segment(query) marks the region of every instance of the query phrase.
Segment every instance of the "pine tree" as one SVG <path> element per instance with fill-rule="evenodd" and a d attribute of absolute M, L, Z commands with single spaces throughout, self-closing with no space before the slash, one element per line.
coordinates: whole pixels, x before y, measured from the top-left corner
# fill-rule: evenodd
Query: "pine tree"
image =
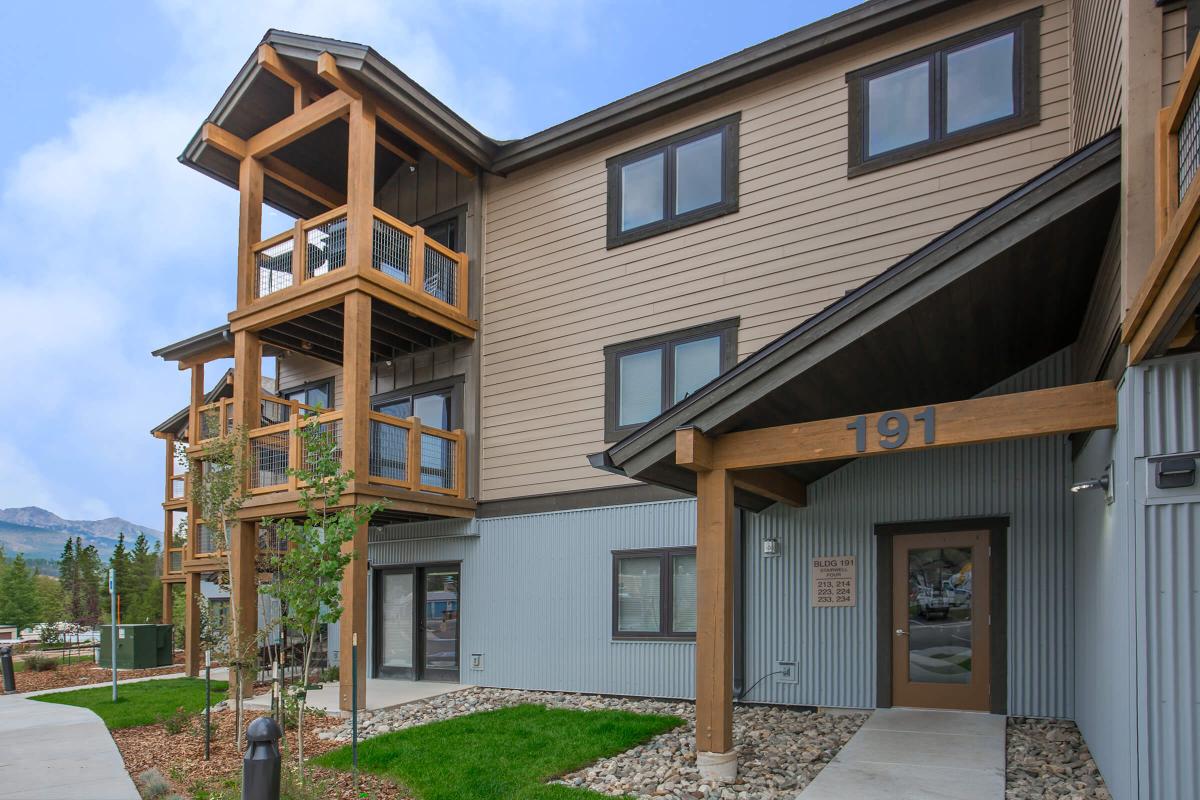
<path fill-rule="evenodd" d="M 109 560 L 109 567 L 114 573 L 116 591 L 118 598 L 118 613 L 122 622 L 126 621 L 129 601 L 136 596 L 136 592 L 131 585 L 131 576 L 132 570 L 131 555 L 125 545 L 124 533 L 120 532 L 118 536 L 118 542 Z"/>
<path fill-rule="evenodd" d="M 8 566 L 0 582 L 0 620 L 16 625 L 19 631 L 35 622 L 39 611 L 34 576 L 29 572 L 22 554 L 18 554 Z"/>
<path fill-rule="evenodd" d="M 101 583 L 104 579 L 102 562 L 94 545 L 83 547 L 79 539 L 76 543 L 78 602 L 78 615 L 73 621 L 84 627 L 91 628 L 99 624 L 102 618 L 100 591 Z"/>
<path fill-rule="evenodd" d="M 63 610 L 64 618 L 68 621 L 75 621 L 79 616 L 77 588 L 78 580 L 78 567 L 74 542 L 69 536 L 64 544 L 63 551 L 58 562 L 59 578 L 63 596 Z"/>

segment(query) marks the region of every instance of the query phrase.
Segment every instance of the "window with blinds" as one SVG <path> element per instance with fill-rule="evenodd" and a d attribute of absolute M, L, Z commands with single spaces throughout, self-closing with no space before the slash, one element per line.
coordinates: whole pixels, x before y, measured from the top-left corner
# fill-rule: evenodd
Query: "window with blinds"
<path fill-rule="evenodd" d="M 674 548 L 670 549 L 613 552 L 613 637 L 619 639 L 693 639 L 696 631 L 696 560 L 694 548 Z"/>

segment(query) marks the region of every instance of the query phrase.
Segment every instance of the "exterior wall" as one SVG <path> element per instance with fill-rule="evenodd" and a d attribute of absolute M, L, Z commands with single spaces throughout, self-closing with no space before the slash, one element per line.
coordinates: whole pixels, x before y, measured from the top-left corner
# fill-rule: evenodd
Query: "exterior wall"
<path fill-rule="evenodd" d="M 1114 502 L 1110 504 L 1101 492 L 1088 491 L 1074 497 L 1075 557 L 1075 719 L 1115 799 L 1126 800 L 1136 797 L 1137 751 L 1130 745 L 1136 741 L 1136 668 L 1134 654 L 1126 645 L 1135 639 L 1134 580 L 1130 566 L 1134 561 L 1134 541 L 1126 521 L 1131 505 L 1128 461 L 1123 457 L 1128 442 L 1114 431 L 1099 431 L 1092 434 L 1074 462 L 1076 480 L 1097 478 L 1111 462 Z M 1118 399 L 1123 410 L 1129 402 L 1128 386 L 1123 386 Z"/>
<path fill-rule="evenodd" d="M 1187 59 L 1186 37 L 1187 13 L 1185 6 L 1163 12 L 1162 66 L 1162 80 L 1163 84 L 1162 103 L 1164 107 L 1170 104 L 1174 99 Z"/>
<path fill-rule="evenodd" d="M 867 707 L 875 705 L 875 523 L 1002 515 L 1011 518 L 1008 547 L 1009 705 L 1012 713 L 1070 717 L 1073 711 L 1072 573 L 1073 541 L 1068 487 L 1071 481 L 1070 446 L 1064 436 L 857 460 L 810 487 L 810 507 L 800 510 L 775 506 L 760 514 L 744 514 L 746 685 L 773 671 L 776 659 L 799 659 L 800 684 L 788 685 L 767 678 L 746 699 L 760 702 Z M 484 654 L 483 670 L 463 668 L 462 681 L 476 684 L 669 697 L 692 697 L 695 647 L 689 643 L 611 641 L 611 554 L 613 550 L 694 544 L 695 502 L 686 500 L 524 516 L 399 526 L 371 533 L 371 566 L 462 560 L 462 653 L 466 665 L 472 652 Z M 813 555 L 857 555 L 859 604 L 848 609 L 810 609 L 808 562 Z M 998 393 L 1063 384 L 1070 368 L 1065 352 L 1000 385 Z M 761 558 L 761 539 L 769 535 L 781 540 L 783 556 Z"/>
<path fill-rule="evenodd" d="M 1200 487 L 1160 491 L 1154 485 L 1154 463 L 1157 457 L 1174 454 L 1200 454 L 1200 354 L 1153 360 L 1129 371 L 1127 388 L 1132 450 L 1131 493 L 1135 501 L 1132 526 L 1135 545 L 1137 630 L 1139 798 L 1151 800 L 1200 796 L 1200 765 L 1195 756 L 1200 747 L 1200 540 Z"/>
<path fill-rule="evenodd" d="M 1065 437 L 1042 438 L 859 459 L 809 487 L 809 507 L 796 510 L 776 505 L 760 514 L 746 514 L 744 555 L 746 595 L 746 685 L 775 670 L 776 660 L 798 660 L 799 683 L 789 686 L 769 677 L 746 699 L 763 702 L 873 708 L 876 688 L 876 524 L 974 517 L 1008 516 L 1008 707 L 1011 714 L 1070 718 L 1074 712 L 1071 666 L 1074 662 L 1072 561 L 1074 545 L 1069 487 L 1071 482 L 1070 445 Z M 853 555 L 857 558 L 858 605 L 851 608 L 815 609 L 810 606 L 810 560 L 816 556 Z M 1065 384 L 1070 366 L 1063 353 L 1023 372 L 992 390 L 998 394 Z M 778 538 L 783 555 L 769 559 L 760 556 L 763 538 Z"/>
<path fill-rule="evenodd" d="M 1121 27 L 1123 3 L 1119 0 L 1072 0 L 1072 148 L 1078 149 L 1120 125 L 1121 107 L 1121 71 L 1124 63 Z"/>
<path fill-rule="evenodd" d="M 489 500 L 617 485 L 625 480 L 593 470 L 584 457 L 603 448 L 603 345 L 740 314 L 739 359 L 748 354 L 1070 153 L 1069 0 L 1042 2 L 1041 125 L 851 179 L 847 179 L 847 71 L 1038 5 L 1027 1 L 976 3 L 770 77 L 502 178 L 487 176 L 482 367 L 483 394 L 482 499 Z M 740 111 L 740 212 L 615 249 L 606 251 L 606 159 L 661 137 Z"/>
<path fill-rule="evenodd" d="M 462 561 L 461 635 L 462 668 L 460 679 L 466 683 L 513 688 L 533 688 L 681 698 L 694 696 L 694 647 L 693 643 L 612 641 L 611 636 L 611 550 L 694 545 L 695 502 L 688 500 L 522 516 L 413 524 L 372 531 L 369 552 L 371 567 L 405 563 Z M 471 653 L 483 654 L 483 670 L 469 669 Z M 369 625 L 368 642 L 373 645 L 374 629 Z"/>
<path fill-rule="evenodd" d="M 341 366 L 315 358 L 296 353 L 290 353 L 278 358 L 278 384 L 280 391 L 286 391 L 308 383 L 326 378 L 333 377 L 333 404 L 336 409 L 344 408 L 344 385 Z"/>
<path fill-rule="evenodd" d="M 1123 370 L 1125 360 L 1119 339 L 1122 311 L 1121 307 L 1120 236 L 1120 219 L 1114 219 L 1092 289 L 1092 293 L 1072 354 L 1073 382 L 1088 382 L 1107 377 L 1117 377 L 1107 373 Z"/>

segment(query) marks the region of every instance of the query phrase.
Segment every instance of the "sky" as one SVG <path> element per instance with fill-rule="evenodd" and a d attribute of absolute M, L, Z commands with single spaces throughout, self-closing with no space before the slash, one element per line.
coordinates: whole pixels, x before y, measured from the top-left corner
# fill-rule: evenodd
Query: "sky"
<path fill-rule="evenodd" d="M 221 324 L 234 305 L 237 193 L 177 163 L 177 156 L 267 30 L 273 27 L 369 44 L 486 134 L 502 139 L 524 136 L 696 67 L 853 5 L 853 0 L 740 0 L 733 15 L 727 2 L 631 0 L 241 0 L 62 0 L 54 3 L 0 2 L 0 29 L 6 30 L 6 68 L 0 71 L 0 99 L 9 113 L 0 129 L 0 364 L 7 386 L 0 394 L 0 507 L 38 505 L 72 520 L 118 516 L 155 528 L 162 527 L 164 448 L 148 431 L 187 403 L 188 375 L 149 355 L 151 350 Z"/>

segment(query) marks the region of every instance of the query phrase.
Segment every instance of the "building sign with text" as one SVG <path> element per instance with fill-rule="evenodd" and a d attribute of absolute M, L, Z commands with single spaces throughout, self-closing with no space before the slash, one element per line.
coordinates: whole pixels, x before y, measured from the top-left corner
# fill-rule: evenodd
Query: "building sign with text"
<path fill-rule="evenodd" d="M 812 607 L 850 607 L 856 605 L 856 558 L 852 556 L 823 556 L 812 559 Z"/>

